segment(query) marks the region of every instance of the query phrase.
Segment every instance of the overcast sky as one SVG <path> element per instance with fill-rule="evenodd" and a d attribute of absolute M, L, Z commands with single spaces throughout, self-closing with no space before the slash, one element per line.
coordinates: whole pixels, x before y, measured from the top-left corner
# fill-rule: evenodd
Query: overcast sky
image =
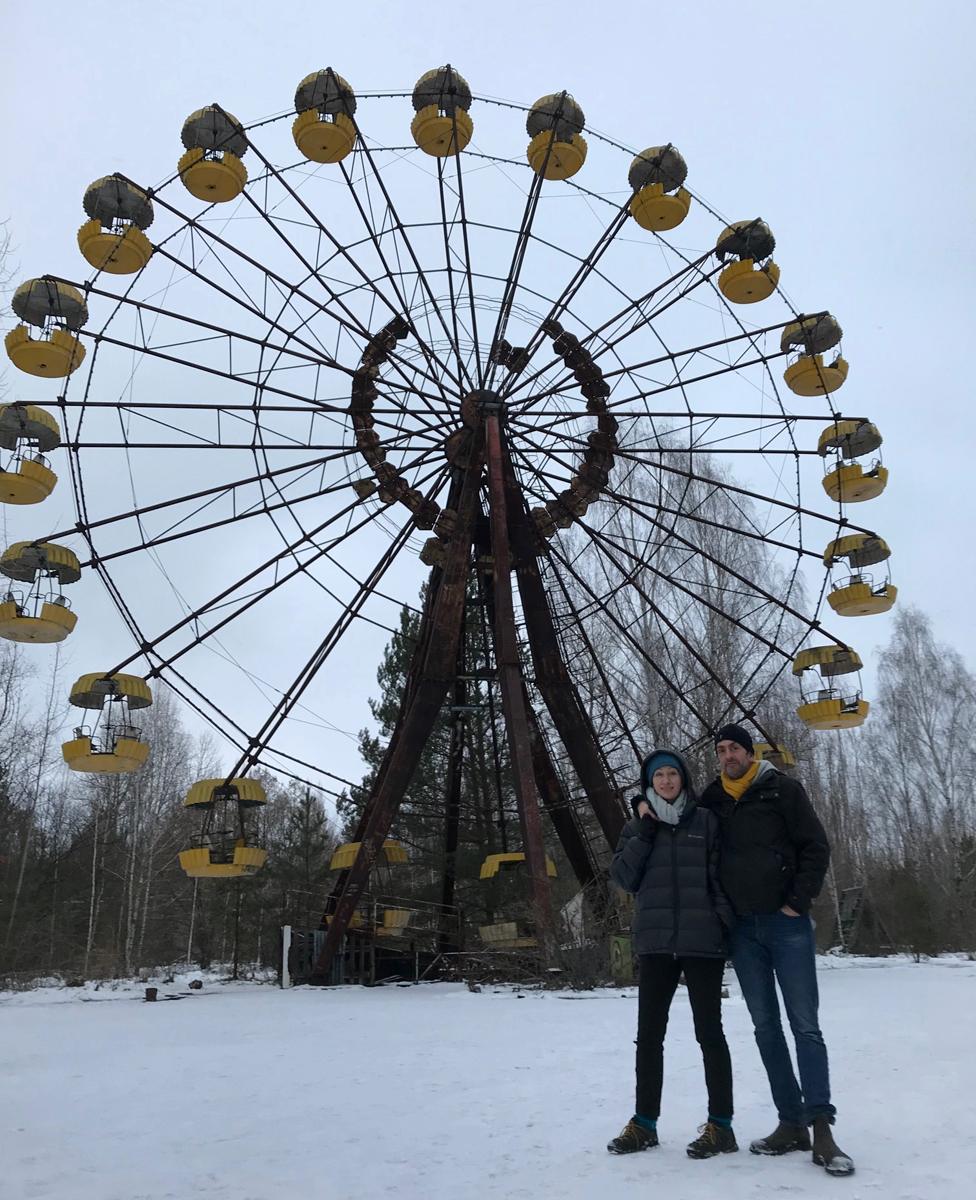
<path fill-rule="evenodd" d="M 450 60 L 478 94 L 529 103 L 543 93 L 568 88 L 585 107 L 588 125 L 635 149 L 671 139 L 690 163 L 689 182 L 724 213 L 763 216 L 774 228 L 786 288 L 801 309 L 829 308 L 841 320 L 851 373 L 840 407 L 870 416 L 882 430 L 890 483 L 864 520 L 890 543 L 900 604 L 917 604 L 932 615 L 937 635 L 976 662 L 971 601 L 974 580 L 969 492 L 974 444 L 971 355 L 974 287 L 972 5 L 963 3 L 829 3 L 799 8 L 770 3 L 701 3 L 669 9 L 644 3 L 550 4 L 497 0 L 487 7 L 431 6 L 363 0 L 352 7 L 241 3 L 236 5 L 49 3 L 11 8 L 5 16 L 0 217 L 8 219 L 17 279 L 48 273 L 85 278 L 75 241 L 86 184 L 115 169 L 152 184 L 173 172 L 182 122 L 191 110 L 216 100 L 247 123 L 290 108 L 295 87 L 306 73 L 331 64 L 358 90 L 409 90 L 420 73 Z M 121 660 L 132 639 L 79 583 L 72 595 L 77 610 L 103 613 L 72 639 L 72 673 L 98 669 L 92 658 Z M 352 733 L 366 721 L 365 698 L 383 637 L 375 630 L 360 640 L 343 668 L 359 680 L 326 719 Z M 890 618 L 879 617 L 843 627 L 866 660 L 890 634 Z M 324 735 L 326 752 L 342 774 L 359 775 L 353 746 L 345 735 Z M 52 394 L 10 368 L 5 381 L 12 398 L 43 399 Z M 42 519 L 45 530 L 71 524 L 70 491 L 63 490 Z M 21 513 L 6 511 L 5 540 L 36 536 Z"/>

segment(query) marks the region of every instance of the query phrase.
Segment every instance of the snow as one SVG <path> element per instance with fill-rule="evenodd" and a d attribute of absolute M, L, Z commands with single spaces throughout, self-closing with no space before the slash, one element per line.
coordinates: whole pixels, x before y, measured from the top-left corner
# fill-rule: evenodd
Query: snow
<path fill-rule="evenodd" d="M 821 958 L 822 1024 L 830 1051 L 840 1144 L 858 1163 L 853 1179 L 832 1179 L 800 1153 L 773 1160 L 748 1154 L 747 1143 L 776 1124 L 744 1005 L 733 980 L 724 1013 L 736 1072 L 736 1131 L 743 1153 L 695 1163 L 683 1151 L 704 1116 L 704 1090 L 686 995 L 678 991 L 669 1027 L 660 1149 L 628 1157 L 609 1156 L 603 1147 L 632 1113 L 634 990 L 544 994 L 489 986 L 476 995 L 461 985 L 282 991 L 259 983 L 223 984 L 206 975 L 202 991 L 188 991 L 189 975 L 154 985 L 180 1002 L 143 1003 L 144 982 L 0 994 L 0 1196 L 5 1200 L 222 1200 L 350 1200 L 476 1197 L 480 1200 L 621 1200 L 844 1196 L 846 1200 L 951 1200 L 975 1194 L 976 1152 L 971 1109 L 976 1060 L 976 964 L 959 957 L 926 962 Z"/>

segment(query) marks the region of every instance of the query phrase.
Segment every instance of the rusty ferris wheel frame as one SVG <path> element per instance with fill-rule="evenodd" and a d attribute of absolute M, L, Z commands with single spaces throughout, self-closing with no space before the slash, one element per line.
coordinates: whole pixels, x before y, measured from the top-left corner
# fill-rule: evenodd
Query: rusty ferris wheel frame
<path fill-rule="evenodd" d="M 541 726 L 536 695 L 605 837 L 612 845 L 626 816 L 617 772 L 606 757 L 578 690 L 553 610 L 553 588 L 579 587 L 592 608 L 605 600 L 559 548 L 559 530 L 574 525 L 616 568 L 619 587 L 632 587 L 669 637 L 682 644 L 726 696 L 729 712 L 762 724 L 755 705 L 718 677 L 677 622 L 641 586 L 636 567 L 655 573 L 653 558 L 585 518 L 594 503 L 624 508 L 662 540 L 710 558 L 678 533 L 674 518 L 715 523 L 681 505 L 690 482 L 713 486 L 741 503 L 760 502 L 778 513 L 772 528 L 736 531 L 793 555 L 786 595 L 774 595 L 715 557 L 714 565 L 807 633 L 821 624 L 790 601 L 801 561 L 823 556 L 790 531 L 806 519 L 865 534 L 837 509 L 828 514 L 799 503 L 799 461 L 808 454 L 796 432 L 843 416 L 832 406 L 802 414 L 786 409 L 772 369 L 787 351 L 766 342 L 801 316 L 787 300 L 780 321 L 747 324 L 719 292 L 714 248 L 692 255 L 655 233 L 648 239 L 668 247 L 672 269 L 636 295 L 609 279 L 611 251 L 633 227 L 628 204 L 568 178 L 558 185 L 575 200 L 607 214 L 589 244 L 572 254 L 545 237 L 544 176 L 516 158 L 472 148 L 426 163 L 427 216 L 408 215 L 393 189 L 394 168 L 417 149 L 374 140 L 361 116 L 353 116 L 356 147 L 335 176 L 359 236 L 345 238 L 308 198 L 300 165 L 279 166 L 280 152 L 263 148 L 282 116 L 242 127 L 258 172 L 240 198 L 245 216 L 261 228 L 277 253 L 265 260 L 212 220 L 214 205 L 191 215 L 175 175 L 147 193 L 173 229 L 152 251 L 214 304 L 241 315 L 236 324 L 186 312 L 133 284 L 118 289 L 101 272 L 84 282 L 49 277 L 79 288 L 103 318 L 80 332 L 92 348 L 81 388 L 67 380 L 59 398 L 79 521 L 47 539 L 79 535 L 135 640 L 136 650 L 110 673 L 144 663 L 147 678 L 161 678 L 240 751 L 228 780 L 265 763 L 286 774 L 343 781 L 322 766 L 275 748 L 274 739 L 401 554 L 413 548 L 417 529 L 432 532 L 419 551 L 430 572 L 419 636 L 397 724 L 355 834 L 361 852 L 333 887 L 321 972 L 327 972 L 444 703 L 462 713 L 467 693 L 462 647 L 467 597 L 475 580 L 489 628 L 536 920 L 544 943 L 553 933 L 542 824 L 545 809 L 581 886 L 594 885 L 598 874 Z M 358 537 L 381 526 L 388 541 L 256 732 L 243 728 L 182 666 L 181 659 Z M 117 561 L 228 530 L 261 516 L 274 522 L 285 546 L 162 629 L 148 634 L 113 571 Z M 91 513 L 86 483 L 96 451 L 181 453 L 192 449 L 251 453 L 252 474 L 104 515 Z M 144 366 L 173 367 L 251 396 L 245 403 L 100 397 L 98 360 L 124 351 Z M 746 454 L 793 462 L 798 483 L 788 499 L 703 475 L 694 464 L 701 454 Z M 473 213 L 474 168 L 527 173 L 518 219 L 494 224 Z M 660 326 L 702 293 L 734 329 L 678 349 L 664 342 Z M 444 813 L 448 865 L 442 898 L 451 903 L 464 745 L 463 718 L 453 721 Z M 762 405 L 695 407 L 695 391 L 753 370 L 769 385 Z M 797 636 L 770 637 L 672 577 L 667 583 L 756 639 L 783 668 L 794 659 Z M 651 470 L 676 484 L 671 503 L 650 505 L 613 482 L 617 464 Z M 559 292 L 541 291 L 529 265 L 536 250 L 568 267 Z M 595 279 L 619 301 L 610 313 L 587 311 L 587 287 Z M 308 529 L 298 506 L 327 498 L 338 507 Z M 476 242 L 508 239 L 504 260 L 479 265 Z M 332 439 L 290 429 L 310 414 L 329 423 Z M 569 605 L 561 614 L 591 650 L 585 619 Z M 475 97 L 501 114 L 531 112 L 526 106 Z M 127 544 L 101 545 L 106 529 L 134 531 Z M 629 151 L 589 131 L 590 142 L 619 157 Z M 213 414 L 217 432 L 203 439 L 192 424 Z M 319 485 L 298 497 L 293 484 L 319 471 Z M 120 417 L 118 433 L 106 436 L 99 411 Z M 285 511 L 301 531 L 290 539 L 276 522 Z M 362 96 L 372 104 L 407 99 L 409 92 Z M 276 449 L 302 455 L 284 467 L 271 465 Z M 617 621 L 616 632 L 639 657 L 640 643 Z M 261 497 L 237 512 L 237 495 L 258 488 Z M 234 512 L 210 518 L 211 506 L 230 497 Z M 619 706 L 616 713 L 637 757 L 640 753 Z M 389 520 L 399 504 L 409 515 L 398 528 Z M 691 695 L 679 699 L 706 727 Z M 658 353 L 648 353 L 642 333 L 657 337 Z M 723 421 L 734 428 L 725 438 L 710 435 Z M 172 516 L 170 523 L 149 532 L 146 522 Z M 442 246 L 436 269 L 424 256 Z M 696 195 L 695 206 L 724 222 Z M 669 685 L 658 663 L 646 663 Z"/>

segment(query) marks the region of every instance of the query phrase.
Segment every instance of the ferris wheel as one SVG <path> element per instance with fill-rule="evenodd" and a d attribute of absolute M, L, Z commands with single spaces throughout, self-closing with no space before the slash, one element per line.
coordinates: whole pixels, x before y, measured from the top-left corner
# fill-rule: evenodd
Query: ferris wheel
<path fill-rule="evenodd" d="M 464 713 L 464 622 L 484 621 L 508 734 L 528 872 L 542 914 L 548 882 L 539 806 L 562 787 L 539 730 L 541 706 L 608 841 L 620 831 L 625 767 L 606 752 L 577 685 L 580 663 L 613 691 L 597 632 L 616 638 L 675 698 L 702 735 L 721 718 L 748 716 L 763 733 L 762 699 L 785 670 L 800 678 L 799 717 L 814 730 L 857 726 L 867 717 L 855 649 L 820 626 L 821 600 L 840 618 L 884 612 L 895 602 L 885 539 L 847 514 L 885 489 L 878 426 L 835 405 L 849 374 L 839 320 L 826 309 L 803 311 L 786 296 L 771 225 L 749 214 L 722 215 L 693 190 L 694 168 L 670 141 L 634 153 L 587 127 L 582 106 L 565 90 L 526 106 L 475 95 L 453 66 L 426 72 L 411 93 L 357 92 L 331 68 L 304 78 L 288 111 L 246 125 L 216 102 L 187 117 L 175 169 L 154 187 L 117 173 L 95 180 L 84 194 L 79 263 L 17 287 L 6 353 L 20 372 L 12 401 L 0 408 L 0 501 L 16 506 L 21 539 L 3 550 L 0 637 L 52 644 L 72 634 L 97 575 L 129 631 L 115 656 L 75 682 L 69 699 L 87 715 L 63 750 L 73 771 L 136 771 L 151 752 L 136 719 L 161 679 L 234 748 L 237 760 L 225 779 L 198 781 L 186 802 L 203 813 L 200 841 L 180 857 L 191 876 L 249 875 L 265 862 L 246 825 L 265 794 L 250 774 L 259 764 L 334 788 L 329 751 L 308 751 L 318 703 L 343 691 L 349 670 L 372 654 L 426 579 L 420 633 L 397 728 L 335 890 L 327 954 L 334 953 L 434 722 L 447 701 Z M 704 619 L 752 640 L 757 652 L 739 683 L 718 672 L 696 631 Z M 775 572 L 761 578 L 691 531 L 719 527 L 715 496 Z M 622 593 L 634 598 L 662 643 L 685 647 L 685 676 L 673 677 L 616 607 Z M 78 522 L 49 530 L 41 505 L 61 473 L 73 493 Z M 581 883 L 595 874 L 570 820 L 549 813 Z M 823 582 L 813 603 L 804 589 L 804 565 L 816 562 Z M 722 586 L 706 587 L 686 567 L 697 562 L 720 574 Z M 621 743 L 639 754 L 625 710 L 616 706 Z M 63 594 L 76 584 L 77 613 Z"/>

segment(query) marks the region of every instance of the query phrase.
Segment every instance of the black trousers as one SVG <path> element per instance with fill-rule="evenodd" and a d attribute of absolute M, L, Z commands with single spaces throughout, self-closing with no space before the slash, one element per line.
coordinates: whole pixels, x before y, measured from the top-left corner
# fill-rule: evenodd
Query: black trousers
<path fill-rule="evenodd" d="M 708 1115 L 731 1119 L 733 1114 L 732 1071 L 730 1056 L 722 1025 L 721 995 L 724 961 L 718 958 L 692 957 L 676 958 L 669 955 L 641 955 L 640 959 L 636 1072 L 637 1077 L 636 1112 L 642 1116 L 655 1119 L 659 1117 L 663 1077 L 663 1048 L 670 1006 L 682 972 L 685 977 L 693 1016 L 695 1035 L 702 1052 L 708 1099 Z"/>

